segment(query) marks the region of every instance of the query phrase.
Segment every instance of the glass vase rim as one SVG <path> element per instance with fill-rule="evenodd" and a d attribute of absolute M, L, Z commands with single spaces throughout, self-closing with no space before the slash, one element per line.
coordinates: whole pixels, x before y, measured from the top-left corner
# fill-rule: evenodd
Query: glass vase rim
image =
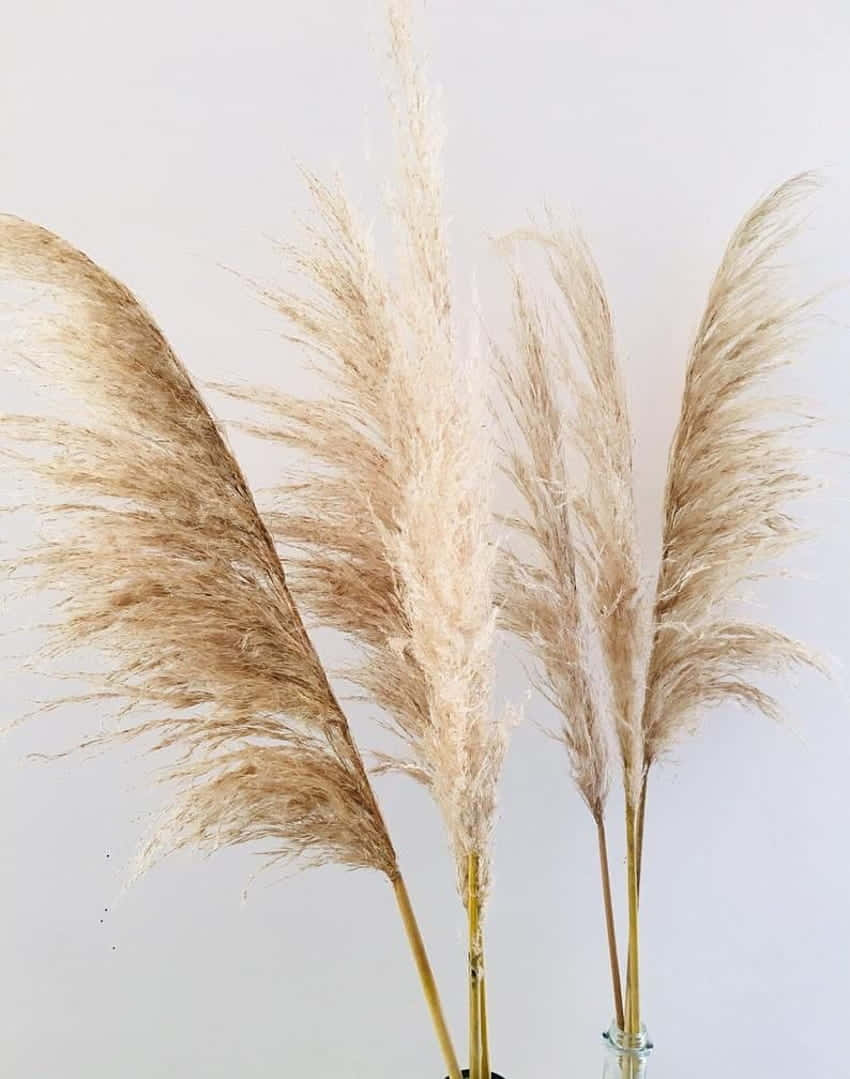
<path fill-rule="evenodd" d="M 603 1039 L 610 1051 L 622 1057 L 628 1057 L 643 1059 L 648 1058 L 653 1049 L 653 1044 L 648 1034 L 646 1027 L 643 1023 L 638 1033 L 627 1033 L 619 1027 L 615 1019 L 603 1035 Z"/>

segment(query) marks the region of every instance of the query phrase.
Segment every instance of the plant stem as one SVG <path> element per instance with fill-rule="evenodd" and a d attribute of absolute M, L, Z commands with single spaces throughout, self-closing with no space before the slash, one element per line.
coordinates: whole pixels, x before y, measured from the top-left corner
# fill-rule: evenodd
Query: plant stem
<path fill-rule="evenodd" d="M 635 808 L 631 798 L 627 796 L 626 814 L 627 870 L 629 925 L 626 1010 L 626 1022 L 625 1031 L 630 1034 L 638 1034 L 640 1029 L 639 935 L 636 830 Z"/>
<path fill-rule="evenodd" d="M 600 812 L 596 817 L 598 843 L 604 907 L 616 1021 L 618 1026 L 622 1031 L 625 1022 L 621 979 L 611 887 L 606 831 L 603 817 Z"/>
<path fill-rule="evenodd" d="M 484 964 L 479 974 L 480 1019 L 481 1065 L 482 1079 L 491 1079 L 491 1073 L 487 1008 L 486 985 L 486 964 Z M 483 942 L 482 944 L 482 958 L 483 956 Z"/>
<path fill-rule="evenodd" d="M 417 921 L 412 907 L 407 889 L 400 871 L 385 822 L 361 754 L 351 732 L 346 718 L 329 682 L 325 675 L 325 685 L 337 712 L 337 718 L 328 724 L 327 738 L 342 760 L 352 762 L 359 776 L 363 796 L 387 838 L 395 863 L 394 871 L 387 876 L 392 884 L 402 919 L 443 1056 L 451 1079 L 463 1079 L 441 1004 L 437 987 Z M 300 619 L 296 614 L 301 632 L 309 640 Z"/>
<path fill-rule="evenodd" d="M 468 924 L 469 1038 L 469 1079 L 481 1079 L 481 1000 L 479 980 L 480 952 L 480 905 L 479 882 L 479 862 L 477 854 L 473 853 L 468 856 L 467 871 L 467 902 Z"/>
<path fill-rule="evenodd" d="M 451 1079 L 462 1079 L 461 1072 L 448 1028 L 445 1019 L 436 984 L 420 932 L 403 878 L 399 875 L 392 883 L 413 956 L 441 1049 Z"/>
<path fill-rule="evenodd" d="M 642 782 L 638 807 L 637 820 L 636 852 L 637 868 L 637 878 L 638 898 L 640 894 L 644 841 L 645 819 L 649 768 L 647 764 L 645 768 Z"/>

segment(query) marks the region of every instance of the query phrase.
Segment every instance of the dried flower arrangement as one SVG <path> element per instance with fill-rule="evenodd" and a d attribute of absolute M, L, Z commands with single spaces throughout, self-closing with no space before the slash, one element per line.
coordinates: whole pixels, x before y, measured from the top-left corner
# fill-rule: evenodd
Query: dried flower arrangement
<path fill-rule="evenodd" d="M 498 603 L 504 627 L 527 643 L 537 660 L 539 688 L 558 710 L 573 779 L 596 824 L 616 1026 L 611 1034 L 639 1053 L 646 1048 L 641 1020 L 638 914 L 649 772 L 707 707 L 730 699 L 777 718 L 779 703 L 751 680 L 756 672 L 777 672 L 802 665 L 823 669 L 817 657 L 797 641 L 738 615 L 743 584 L 780 570 L 779 559 L 801 535 L 788 506 L 813 488 L 813 479 L 801 471 L 793 434 L 811 421 L 795 400 L 766 394 L 768 377 L 792 359 L 811 301 L 795 302 L 784 295 L 777 256 L 795 231 L 793 209 L 813 185 L 811 175 L 791 179 L 756 205 L 736 229 L 716 274 L 688 364 L 680 418 L 670 454 L 665 500 L 662 554 L 654 597 L 647 597 L 641 576 L 632 482 L 631 435 L 610 310 L 599 272 L 580 233 L 557 228 L 516 238 L 545 251 L 557 299 L 534 300 L 520 272 L 514 270 L 514 355 L 503 354 L 499 365 L 508 411 L 506 465 L 524 509 L 507 522 L 524 543 L 503 551 Z M 624 789 L 628 926 L 625 991 L 622 984 L 610 884 L 605 817 L 612 744 Z M 639 1075 L 639 1055 L 624 1074 Z"/>
<path fill-rule="evenodd" d="M 807 175 L 791 180 L 756 206 L 735 232 L 718 271 L 692 350 L 665 494 L 663 548 L 654 596 L 643 580 L 635 516 L 629 412 L 602 278 L 580 233 L 556 225 L 511 236 L 514 342 L 495 356 L 502 389 L 503 461 L 523 508 L 502 521 L 516 542 L 504 542 L 493 522 L 485 360 L 457 346 L 441 196 L 438 135 L 404 0 L 389 0 L 400 181 L 392 212 L 399 264 L 386 274 L 342 189 L 307 176 L 319 223 L 290 255 L 304 291 L 266 296 L 315 359 L 327 392 L 321 400 L 299 399 L 274 388 L 214 387 L 256 411 L 243 428 L 300 454 L 302 470 L 283 479 L 263 513 L 196 387 L 153 321 L 126 288 L 54 234 L 16 218 L 0 217 L 0 277 L 28 284 L 50 299 L 54 309 L 17 308 L 15 352 L 37 379 L 73 397 L 73 417 L 0 414 L 0 451 L 38 493 L 44 532 L 12 568 L 26 585 L 60 594 L 47 654 L 55 656 L 97 647 L 109 668 L 81 699 L 113 714 L 114 724 L 87 745 L 145 736 L 154 750 L 173 750 L 163 771 L 174 797 L 144 852 L 144 863 L 181 848 L 263 842 L 269 858 L 378 870 L 392 885 L 450 1079 L 462 1073 L 395 851 L 366 764 L 303 619 L 341 631 L 357 646 L 358 662 L 344 675 L 385 713 L 405 752 L 379 756 L 374 772 L 401 770 L 427 787 L 445 822 L 468 924 L 469 1076 L 490 1077 L 483 923 L 490 878 L 490 840 L 507 731 L 490 703 L 492 642 L 498 624 L 525 643 L 537 663 L 537 687 L 556 706 L 573 779 L 596 824 L 620 1074 L 641 1075 L 647 1046 L 641 1015 L 638 919 L 648 773 L 706 706 L 730 699 L 775 716 L 778 703 L 750 680 L 753 672 L 820 664 L 803 645 L 735 613 L 742 584 L 771 570 L 799 533 L 787 505 L 813 486 L 797 464 L 795 403 L 766 396 L 764 381 L 791 356 L 808 305 L 784 298 L 776 256 L 793 231 L 793 209 L 813 182 Z M 606 813 L 613 756 L 624 788 L 628 939 L 623 986 L 609 870 Z M 516 258 L 527 247 L 544 253 L 552 291 L 537 293 Z"/>

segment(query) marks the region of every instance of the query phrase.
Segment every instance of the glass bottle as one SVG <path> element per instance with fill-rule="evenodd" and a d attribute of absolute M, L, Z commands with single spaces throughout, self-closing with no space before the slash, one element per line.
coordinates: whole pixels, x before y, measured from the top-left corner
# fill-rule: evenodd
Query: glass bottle
<path fill-rule="evenodd" d="M 648 1060 L 653 1047 L 645 1028 L 642 1024 L 639 1034 L 628 1034 L 620 1029 L 614 1021 L 603 1036 L 606 1057 L 603 1079 L 645 1079 L 647 1074 Z"/>

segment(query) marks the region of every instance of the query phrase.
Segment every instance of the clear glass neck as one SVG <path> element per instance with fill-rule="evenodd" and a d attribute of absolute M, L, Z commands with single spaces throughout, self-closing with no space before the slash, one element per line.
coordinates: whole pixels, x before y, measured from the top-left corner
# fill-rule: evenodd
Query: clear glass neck
<path fill-rule="evenodd" d="M 645 1079 L 650 1055 L 653 1047 L 644 1025 L 638 1034 L 628 1034 L 613 1023 L 603 1037 L 605 1048 L 605 1065 L 602 1079 Z"/>

